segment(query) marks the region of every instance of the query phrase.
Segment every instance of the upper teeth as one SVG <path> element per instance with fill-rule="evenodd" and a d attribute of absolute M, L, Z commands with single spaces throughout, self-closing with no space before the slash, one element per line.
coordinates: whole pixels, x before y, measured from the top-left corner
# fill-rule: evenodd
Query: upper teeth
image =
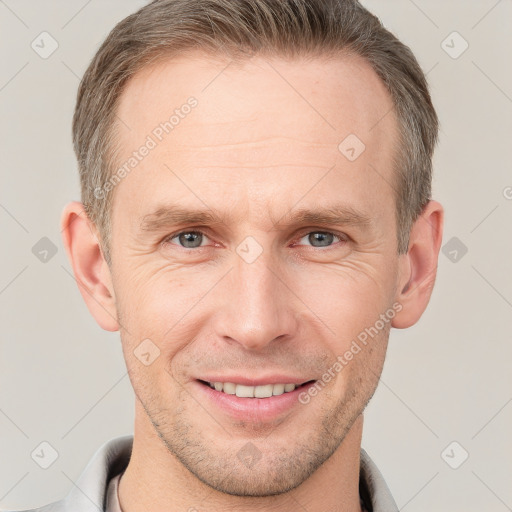
<path fill-rule="evenodd" d="M 271 384 L 255 386 L 249 386 L 238 384 L 217 382 L 213 383 L 209 382 L 210 386 L 218 391 L 222 391 L 228 394 L 235 395 L 239 397 L 264 398 L 289 392 L 294 390 L 296 386 L 295 384 Z"/>

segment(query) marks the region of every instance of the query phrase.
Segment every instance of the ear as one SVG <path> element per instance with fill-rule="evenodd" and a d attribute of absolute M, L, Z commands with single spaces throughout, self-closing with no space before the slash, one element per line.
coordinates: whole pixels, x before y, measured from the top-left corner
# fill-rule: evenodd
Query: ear
<path fill-rule="evenodd" d="M 444 213 L 443 207 L 436 201 L 429 201 L 412 227 L 410 232 L 409 247 L 407 254 L 400 256 L 400 266 L 397 293 L 395 300 L 402 305 L 402 309 L 395 316 L 391 325 L 396 328 L 406 328 L 415 324 L 423 313 L 430 299 L 436 276 L 439 252 L 442 240 Z"/>
<path fill-rule="evenodd" d="M 117 313 L 110 269 L 105 260 L 101 248 L 96 228 L 87 215 L 82 203 L 74 201 L 65 206 L 61 216 L 61 230 L 64 246 L 72 267 L 81 294 L 90 312 L 101 327 L 108 331 L 116 331 L 120 329 L 117 319 Z"/>

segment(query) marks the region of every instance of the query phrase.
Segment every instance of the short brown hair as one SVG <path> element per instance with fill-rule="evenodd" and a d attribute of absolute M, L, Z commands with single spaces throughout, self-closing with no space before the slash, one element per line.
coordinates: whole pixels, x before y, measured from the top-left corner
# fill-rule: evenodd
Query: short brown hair
<path fill-rule="evenodd" d="M 383 27 L 380 21 L 356 0 L 155 0 L 117 24 L 100 47 L 85 73 L 79 87 L 73 121 L 73 142 L 79 165 L 82 202 L 90 219 L 98 229 L 106 262 L 111 263 L 110 253 L 112 189 L 100 198 L 97 193 L 109 179 L 115 167 L 116 111 L 120 97 L 128 80 L 143 67 L 158 60 L 171 57 L 189 50 L 201 50 L 208 54 L 240 58 L 261 54 L 288 57 L 335 55 L 343 52 L 358 55 L 366 60 L 384 83 L 393 101 L 399 127 L 399 140 L 395 158 L 396 179 L 393 185 L 396 201 L 396 217 L 399 253 L 407 253 L 410 228 L 431 196 L 432 157 L 438 134 L 438 119 L 429 94 L 426 78 L 411 50 Z"/>

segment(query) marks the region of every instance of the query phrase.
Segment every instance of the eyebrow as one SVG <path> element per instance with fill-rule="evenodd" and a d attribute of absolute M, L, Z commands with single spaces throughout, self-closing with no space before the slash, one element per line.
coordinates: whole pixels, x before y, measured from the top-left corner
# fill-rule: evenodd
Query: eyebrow
<path fill-rule="evenodd" d="M 275 230 L 280 230 L 303 224 L 319 224 L 333 226 L 337 225 L 367 228 L 372 224 L 372 218 L 367 214 L 347 205 L 333 205 L 333 206 L 310 209 L 306 208 L 292 209 L 276 220 L 271 215 L 271 221 Z M 184 224 L 192 224 L 211 225 L 226 224 L 226 214 L 220 215 L 209 209 L 190 209 L 174 205 L 160 207 L 153 212 L 143 216 L 140 223 L 141 230 L 145 232 L 157 232 L 175 225 Z"/>
<path fill-rule="evenodd" d="M 292 210 L 277 220 L 272 220 L 275 228 L 279 230 L 282 225 L 284 228 L 301 224 L 318 224 L 335 226 L 336 225 L 351 226 L 365 228 L 369 227 L 372 223 L 372 219 L 369 215 L 350 206 L 341 204 L 313 209 L 301 208 Z"/>
<path fill-rule="evenodd" d="M 162 206 L 152 213 L 145 215 L 141 220 L 140 227 L 142 231 L 152 232 L 161 230 L 173 225 L 182 224 L 199 224 L 212 225 L 224 223 L 224 219 L 217 215 L 212 210 L 204 210 L 183 208 L 175 205 L 169 206 Z"/>

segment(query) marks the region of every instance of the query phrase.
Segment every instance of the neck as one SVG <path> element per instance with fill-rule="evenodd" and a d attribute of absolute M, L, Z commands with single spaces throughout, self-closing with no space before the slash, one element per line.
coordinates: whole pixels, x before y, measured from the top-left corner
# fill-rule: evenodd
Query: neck
<path fill-rule="evenodd" d="M 122 512 L 134 512 L 141 510 L 187 512 L 203 510 L 210 512 L 224 512 L 228 511 L 247 512 L 261 511 L 284 512 L 301 509 L 311 512 L 322 512 L 326 510 L 341 512 L 360 512 L 359 489 L 360 451 L 363 422 L 362 413 L 356 420 L 338 448 L 312 475 L 297 487 L 283 494 L 260 497 L 233 496 L 216 490 L 202 482 L 181 463 L 168 449 L 156 433 L 154 428 L 143 411 L 136 410 L 136 418 L 132 454 L 128 465 L 119 482 L 118 494 Z"/>

